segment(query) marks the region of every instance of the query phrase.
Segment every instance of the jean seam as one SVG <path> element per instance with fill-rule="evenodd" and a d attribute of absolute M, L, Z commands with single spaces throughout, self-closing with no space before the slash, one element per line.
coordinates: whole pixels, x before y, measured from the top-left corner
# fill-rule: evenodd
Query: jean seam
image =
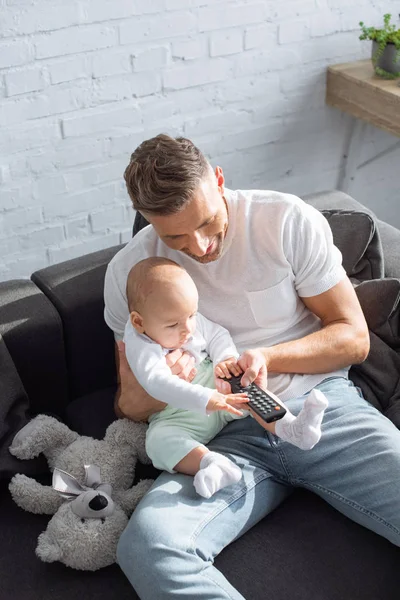
<path fill-rule="evenodd" d="M 278 455 L 282 466 L 286 474 L 287 481 L 285 481 L 282 477 L 281 479 L 284 483 L 288 483 L 286 482 L 292 483 L 292 473 L 289 467 L 289 463 L 288 462 L 285 454 L 283 450 L 277 444 L 276 446 L 276 451 Z"/>
<path fill-rule="evenodd" d="M 247 484 L 240 488 L 237 492 L 232 495 L 210 514 L 205 517 L 192 534 L 190 538 L 190 545 L 186 550 L 196 556 L 195 545 L 195 541 L 205 527 L 221 513 L 231 505 L 252 489 L 259 483 L 265 479 L 271 477 L 270 473 L 262 472 L 252 480 L 251 484 Z"/>
<path fill-rule="evenodd" d="M 399 530 L 384 519 L 372 511 L 368 510 L 364 507 L 355 502 L 344 497 L 339 494 L 320 485 L 307 482 L 301 479 L 297 479 L 295 484 L 311 491 L 319 490 L 334 498 L 356 510 L 366 516 L 378 522 L 394 532 L 396 535 L 400 536 L 400 530 Z"/>
<path fill-rule="evenodd" d="M 214 579 L 208 576 L 204 571 L 210 567 L 206 566 L 200 574 L 202 576 L 206 578 L 213 583 L 213 584 L 218 586 L 220 590 L 225 593 L 228 599 L 233 600 L 233 598 L 229 592 L 218 582 Z"/>

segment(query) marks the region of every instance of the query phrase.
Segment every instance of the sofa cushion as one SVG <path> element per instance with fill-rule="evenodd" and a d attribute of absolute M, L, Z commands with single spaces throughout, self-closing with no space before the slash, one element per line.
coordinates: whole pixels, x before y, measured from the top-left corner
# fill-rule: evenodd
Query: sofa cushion
<path fill-rule="evenodd" d="M 35 554 L 38 537 L 46 528 L 51 516 L 32 514 L 21 509 L 14 503 L 8 490 L 0 488 L 0 528 L 2 539 L 0 550 L 0 600 L 67 600 L 74 597 L 86 600 L 109 600 L 114 597 L 120 600 L 138 600 L 138 597 L 122 572 L 116 564 L 94 572 L 70 569 L 57 562 L 51 564 L 42 562 Z M 48 477 L 39 479 L 45 485 L 50 485 L 52 480 Z"/>
<path fill-rule="evenodd" d="M 396 277 L 400 278 L 400 230 L 387 223 L 378 220 L 378 226 L 381 238 L 383 250 L 385 269 L 385 277 Z"/>
<path fill-rule="evenodd" d="M 377 219 L 373 211 L 343 192 L 334 190 L 332 191 L 319 192 L 304 196 L 304 200 L 316 208 L 321 211 L 328 211 L 334 209 L 347 210 L 366 213 L 374 219 L 377 225 L 382 243 L 384 260 L 385 274 L 386 277 L 400 277 L 400 262 L 398 258 L 400 254 L 400 230 L 384 222 Z"/>
<path fill-rule="evenodd" d="M 341 252 L 343 259 L 343 265 L 349 277 L 362 281 L 383 277 L 384 269 L 383 252 L 379 232 L 376 226 L 376 221 L 371 215 L 364 212 L 334 209 L 327 210 L 323 208 L 322 213 L 328 221 L 331 228 L 334 242 Z"/>
<path fill-rule="evenodd" d="M 400 582 L 399 570 L 400 550 L 384 539 L 346 518 L 315 495 L 298 489 L 285 503 L 236 541 L 223 550 L 214 563 L 247 600 L 289 600 L 397 600 Z M 76 571 L 58 563 L 47 564 L 40 561 L 34 554 L 38 536 L 46 527 L 50 517 L 46 515 L 33 515 L 22 510 L 13 503 L 7 491 L 0 492 L 0 529 L 4 542 L 0 548 L 0 596 L 2 600 L 67 600 L 73 597 L 82 597 L 86 600 L 108 600 L 113 597 L 122 600 L 138 600 L 138 597 L 117 564 L 95 572 Z"/>
<path fill-rule="evenodd" d="M 386 416 L 400 429 L 400 390 L 399 386 L 400 358 L 398 354 L 387 346 L 388 345 L 370 330 L 370 351 L 367 359 L 363 363 L 352 366 L 349 373 L 349 377 L 362 391 L 364 398 L 379 410 Z"/>
<path fill-rule="evenodd" d="M 362 282 L 362 283 L 356 287 L 356 292 L 364 313 L 369 328 L 394 350 L 398 351 L 400 348 L 400 279 L 392 278 L 385 278 Z"/>
<path fill-rule="evenodd" d="M 69 427 L 81 435 L 85 435 L 99 439 L 103 438 L 107 428 L 116 418 L 114 410 L 114 399 L 116 391 L 116 385 L 108 387 L 77 398 L 68 405 L 66 412 L 66 422 Z"/>
<path fill-rule="evenodd" d="M 16 433 L 30 420 L 29 405 L 29 400 L 3 338 L 0 334 L 0 481 L 5 480 L 9 480 L 15 473 L 22 473 L 26 475 L 36 475 L 47 471 L 47 464 L 43 456 L 32 460 L 19 460 L 10 454 L 8 449 Z"/>
<path fill-rule="evenodd" d="M 360 387 L 365 398 L 388 417 L 400 429 L 400 286 L 400 279 L 387 278 L 363 282 L 355 288 L 370 331 L 370 351 L 366 360 L 361 364 L 353 366 L 350 371 L 350 377 L 354 383 Z"/>

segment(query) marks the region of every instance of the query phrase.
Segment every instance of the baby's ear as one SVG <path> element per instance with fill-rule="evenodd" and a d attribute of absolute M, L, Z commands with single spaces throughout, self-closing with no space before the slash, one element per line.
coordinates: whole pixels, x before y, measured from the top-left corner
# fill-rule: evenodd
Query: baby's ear
<path fill-rule="evenodd" d="M 133 327 L 140 333 L 144 333 L 144 325 L 142 316 L 136 311 L 132 311 L 130 314 L 130 320 Z"/>
<path fill-rule="evenodd" d="M 38 539 L 38 543 L 36 549 L 36 554 L 42 561 L 51 563 L 49 562 L 61 561 L 62 555 L 61 549 L 57 543 L 49 533 L 48 531 L 43 531 L 45 532 L 41 533 Z"/>

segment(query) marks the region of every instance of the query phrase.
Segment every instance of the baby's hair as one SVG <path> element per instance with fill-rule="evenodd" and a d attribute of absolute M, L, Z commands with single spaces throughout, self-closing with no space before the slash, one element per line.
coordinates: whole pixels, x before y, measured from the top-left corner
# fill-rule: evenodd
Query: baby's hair
<path fill-rule="evenodd" d="M 175 267 L 181 271 L 186 273 L 185 269 L 176 262 L 166 258 L 160 257 L 151 257 L 142 260 L 135 264 L 131 269 L 128 275 L 126 288 L 126 292 L 128 303 L 129 312 L 135 311 L 139 312 L 145 301 L 147 296 L 153 292 L 156 279 L 155 274 L 161 267 Z"/>

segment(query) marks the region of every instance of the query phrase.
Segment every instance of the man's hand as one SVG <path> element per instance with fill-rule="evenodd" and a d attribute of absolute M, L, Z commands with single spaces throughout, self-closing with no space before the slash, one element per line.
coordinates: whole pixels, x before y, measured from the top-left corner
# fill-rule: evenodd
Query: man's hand
<path fill-rule="evenodd" d="M 253 350 L 247 350 L 238 358 L 238 364 L 243 372 L 243 376 L 241 380 L 241 385 L 245 387 L 254 382 L 263 390 L 267 390 L 267 373 L 266 360 L 264 355 L 258 348 Z"/>
<path fill-rule="evenodd" d="M 195 364 L 195 360 L 193 356 L 188 352 L 184 352 L 180 349 L 176 349 L 165 356 L 167 364 L 170 368 L 172 373 L 182 379 L 186 381 L 191 382 L 197 374 L 197 370 L 194 366 Z"/>
<path fill-rule="evenodd" d="M 230 413 L 239 416 L 243 416 L 240 408 L 247 409 L 246 405 L 249 400 L 246 393 L 231 394 L 225 395 L 222 394 L 217 391 L 215 391 L 208 402 L 206 407 L 207 411 L 212 412 L 222 410 L 224 410 Z"/>
<path fill-rule="evenodd" d="M 240 369 L 239 374 L 243 371 L 243 376 L 241 379 L 241 386 L 246 387 L 254 381 L 262 390 L 267 390 L 267 373 L 266 360 L 264 355 L 260 350 L 257 349 L 253 350 L 247 350 L 238 358 L 237 365 Z M 216 383 L 217 390 L 223 394 L 227 394 L 231 393 L 231 386 L 227 381 L 217 378 Z"/>
<path fill-rule="evenodd" d="M 230 357 L 221 362 L 217 364 L 214 371 L 217 378 L 229 378 L 233 375 L 237 376 L 241 374 L 242 372 L 241 368 L 238 365 L 236 357 Z"/>

